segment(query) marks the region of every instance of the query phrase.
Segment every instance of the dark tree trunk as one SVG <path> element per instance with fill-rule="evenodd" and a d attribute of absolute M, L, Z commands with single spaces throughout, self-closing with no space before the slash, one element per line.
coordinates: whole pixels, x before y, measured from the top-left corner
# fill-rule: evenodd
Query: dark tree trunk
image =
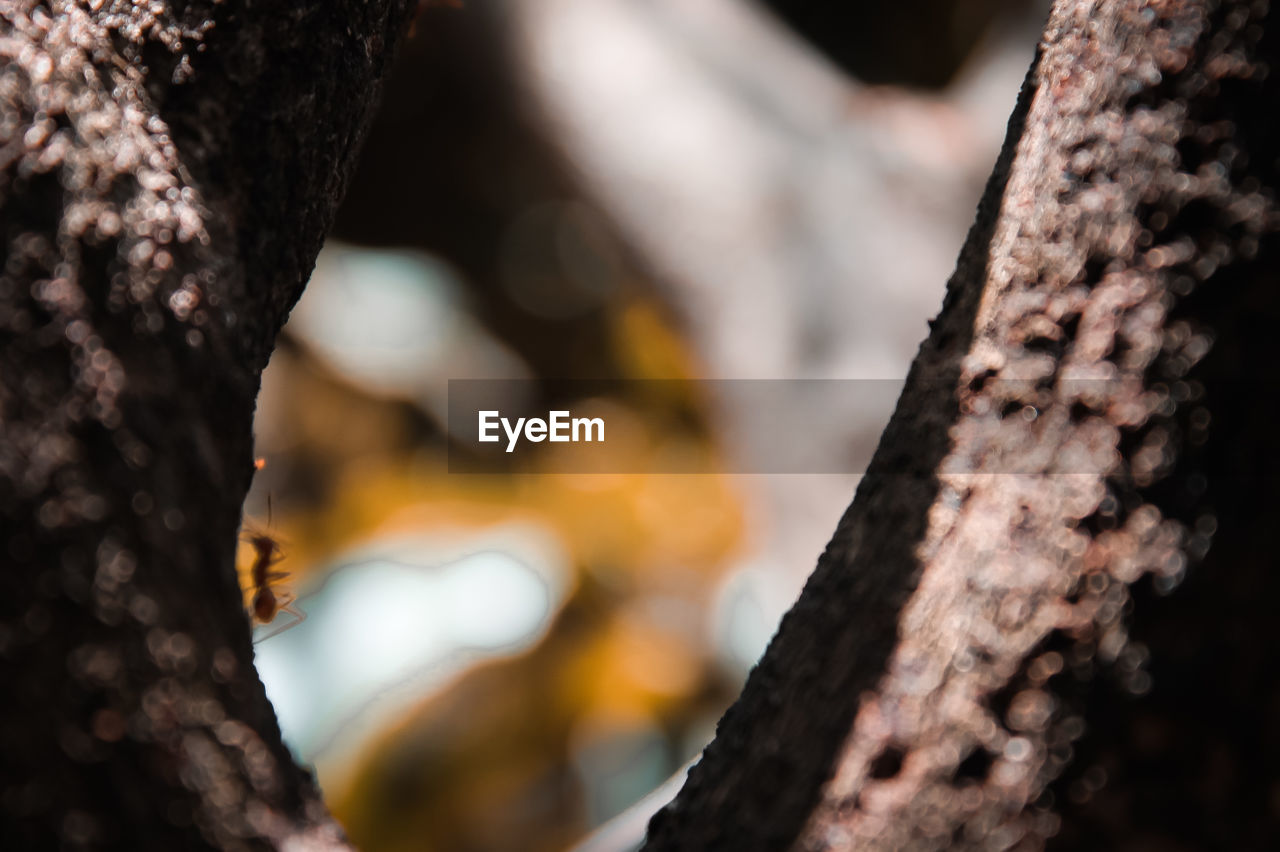
<path fill-rule="evenodd" d="M 308 775 L 293 764 L 257 677 L 234 562 L 240 506 L 253 473 L 251 421 L 259 379 L 282 321 L 305 283 L 344 185 L 393 45 L 406 25 L 409 0 L 312 4 L 221 2 L 138 4 L 111 0 L 95 4 L 4 2 L 0 13 L 0 535 L 0 848 L 110 847 L 135 849 L 254 848 L 305 840 L 318 847 L 342 843 Z"/>
<path fill-rule="evenodd" d="M 866 478 L 809 583 L 677 799 L 653 819 L 646 849 L 798 850 L 1040 847 L 1161 849 L 1272 848 L 1280 834 L 1280 740 L 1270 730 L 1280 703 L 1273 605 L 1277 583 L 1267 528 L 1275 507 L 1275 329 L 1280 318 L 1277 109 L 1280 27 L 1264 2 L 1057 2 L 939 319 L 935 321 Z"/>

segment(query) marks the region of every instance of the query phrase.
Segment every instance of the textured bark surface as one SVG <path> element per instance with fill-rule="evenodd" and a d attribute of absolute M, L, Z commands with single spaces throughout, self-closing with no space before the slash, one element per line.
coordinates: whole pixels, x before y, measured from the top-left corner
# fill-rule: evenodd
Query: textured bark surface
<path fill-rule="evenodd" d="M 1277 319 L 1277 61 L 1280 30 L 1264 2 L 1062 2 L 1055 6 L 999 161 L 947 295 L 862 487 L 799 600 L 676 801 L 652 820 L 646 849 L 818 849 L 1040 848 L 1053 837 L 1061 848 L 1259 848 L 1278 835 L 1276 745 L 1265 721 L 1277 705 L 1274 631 L 1250 588 L 1274 588 L 1265 532 L 1276 468 L 1270 440 L 1277 355 L 1265 338 Z"/>
<path fill-rule="evenodd" d="M 408 0 L 315 4 L 108 2 L 0 2 L 0 614 L 0 846 L 6 849 L 107 847 L 137 849 L 234 848 L 341 843 L 309 776 L 292 763 L 256 673 L 234 560 L 240 506 L 252 475 L 251 421 L 258 380 L 279 328 L 306 281 L 340 195 L 394 43 L 406 25 Z"/>

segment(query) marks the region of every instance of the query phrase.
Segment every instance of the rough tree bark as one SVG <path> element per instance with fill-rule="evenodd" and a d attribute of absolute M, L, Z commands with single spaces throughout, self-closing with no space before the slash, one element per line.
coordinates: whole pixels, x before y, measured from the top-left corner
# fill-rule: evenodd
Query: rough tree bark
<path fill-rule="evenodd" d="M 1277 743 L 1268 723 L 1277 706 L 1277 644 L 1267 604 L 1276 585 L 1265 527 L 1273 508 L 1276 350 L 1268 341 L 1279 318 L 1276 112 L 1280 27 L 1264 2 L 1165 2 L 1058 0 L 943 306 L 859 492 L 800 598 L 675 801 L 652 820 L 646 850 L 1039 848 L 1054 838 L 1059 848 L 1267 848 L 1280 834 L 1276 803 Z"/>
<path fill-rule="evenodd" d="M 260 375 L 284 317 L 300 293 L 333 215 L 394 44 L 406 26 L 410 0 L 313 4 L 56 2 L 0 2 L 0 542 L 0 846 L 6 849 L 107 847 L 138 849 L 306 847 L 342 844 L 309 776 L 292 763 L 258 679 L 234 565 L 239 509 L 253 473 L 251 419 Z"/>

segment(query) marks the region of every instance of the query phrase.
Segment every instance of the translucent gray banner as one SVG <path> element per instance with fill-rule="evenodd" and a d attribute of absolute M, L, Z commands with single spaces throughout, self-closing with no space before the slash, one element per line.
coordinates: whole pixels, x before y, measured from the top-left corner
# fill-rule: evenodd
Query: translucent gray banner
<path fill-rule="evenodd" d="M 855 474 L 864 472 L 903 387 L 902 380 L 667 380 L 603 381 L 450 380 L 448 398 L 449 470 L 453 473 L 804 473 Z M 972 470 L 993 473 L 1106 473 L 1116 462 L 1117 431 L 1090 414 L 1104 411 L 1117 398 L 1131 399 L 1134 390 L 1115 382 L 1090 380 L 1044 386 L 1030 382 L 989 382 L 967 402 L 965 429 L 976 429 L 991 447 L 973 460 Z M 1202 393 L 1198 387 L 1161 386 L 1143 392 L 1143 406 L 1155 418 Z"/>

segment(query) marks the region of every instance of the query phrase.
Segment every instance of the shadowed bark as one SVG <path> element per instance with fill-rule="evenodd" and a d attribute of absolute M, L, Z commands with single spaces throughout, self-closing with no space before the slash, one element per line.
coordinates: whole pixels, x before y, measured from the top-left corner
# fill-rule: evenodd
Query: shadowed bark
<path fill-rule="evenodd" d="M 1276 744 L 1265 721 L 1276 706 L 1276 645 L 1265 609 L 1246 589 L 1275 587 L 1264 529 L 1275 503 L 1273 446 L 1275 350 L 1264 341 L 1277 318 L 1277 26 L 1263 3 L 1062 2 L 1057 3 L 957 271 L 865 480 L 810 581 L 678 798 L 651 822 L 647 849 L 1039 848 L 1055 836 L 1060 848 L 1260 848 L 1280 833 L 1275 806 Z M 1216 531 L 1214 556 L 1197 566 Z"/>
<path fill-rule="evenodd" d="M 0 845 L 7 849 L 99 847 L 157 849 L 340 845 L 342 841 L 309 776 L 291 761 L 256 673 L 234 560 L 240 506 L 253 473 L 251 422 L 258 382 L 279 328 L 307 278 L 341 194 L 394 43 L 406 26 L 408 0 L 314 4 L 108 3 L 0 3 L 0 566 Z"/>

